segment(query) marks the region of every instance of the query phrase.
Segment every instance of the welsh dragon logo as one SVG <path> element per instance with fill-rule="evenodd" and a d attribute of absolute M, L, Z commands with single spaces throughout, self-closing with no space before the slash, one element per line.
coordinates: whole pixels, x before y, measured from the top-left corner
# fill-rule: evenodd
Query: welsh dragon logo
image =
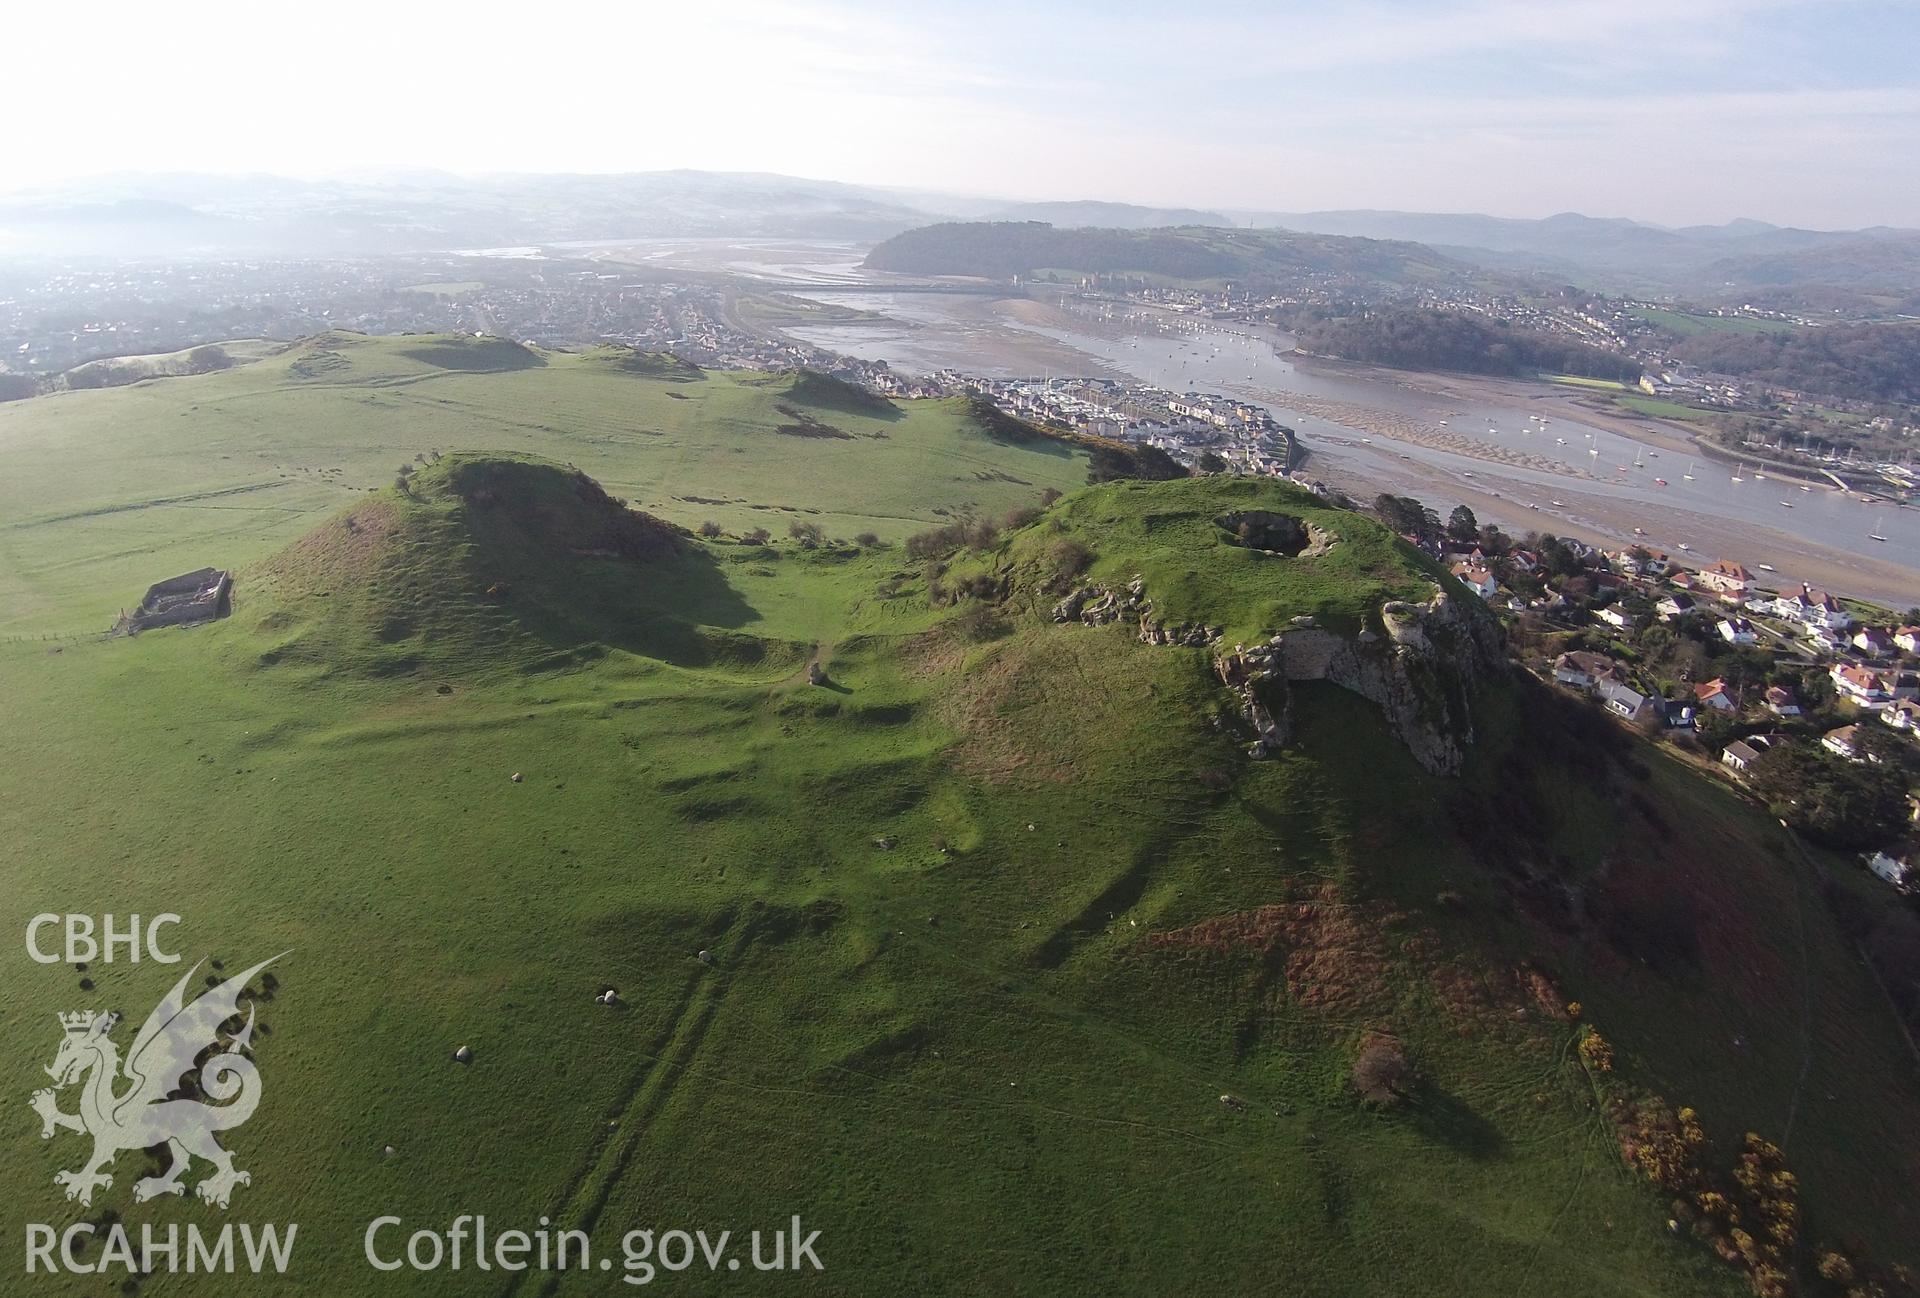
<path fill-rule="evenodd" d="M 235 1167 L 232 1154 L 218 1143 L 214 1134 L 245 1124 L 258 1106 L 262 1084 L 256 1065 L 247 1055 L 254 1028 L 253 1006 L 249 1004 L 244 1025 L 221 1042 L 222 1026 L 239 1015 L 239 1000 L 246 986 L 278 956 L 227 979 L 189 1002 L 186 989 L 201 966 L 191 968 L 146 1018 L 122 1061 L 111 1035 L 121 1017 L 89 1011 L 59 1014 L 63 1035 L 52 1065 L 45 1069 L 55 1085 L 34 1092 L 30 1104 L 43 1121 L 42 1139 L 51 1139 L 61 1128 L 93 1137 L 93 1155 L 80 1170 L 57 1172 L 53 1181 L 66 1189 L 66 1197 L 89 1206 L 95 1190 L 112 1186 L 113 1177 L 103 1170 L 121 1152 L 165 1144 L 173 1161 L 164 1174 L 135 1181 L 135 1202 L 186 1192 L 181 1180 L 195 1157 L 212 1164 L 214 1170 L 193 1187 L 200 1199 L 225 1209 L 236 1186 L 250 1184 L 250 1174 Z M 59 1111 L 56 1093 L 78 1082 L 81 1086 L 78 1114 Z M 214 1104 L 190 1098 L 181 1090 L 184 1077 L 198 1068 L 198 1087 Z"/>

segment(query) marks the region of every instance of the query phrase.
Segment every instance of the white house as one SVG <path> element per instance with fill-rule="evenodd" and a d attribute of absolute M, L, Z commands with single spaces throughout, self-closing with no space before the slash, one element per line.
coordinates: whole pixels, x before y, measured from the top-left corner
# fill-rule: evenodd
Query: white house
<path fill-rule="evenodd" d="M 1671 620 L 1691 612 L 1695 609 L 1696 604 L 1692 597 L 1683 593 L 1673 593 L 1663 597 L 1656 606 L 1656 611 L 1663 620 Z"/>
<path fill-rule="evenodd" d="M 1779 716 L 1799 716 L 1802 710 L 1794 691 L 1781 686 L 1772 686 L 1765 691 L 1765 704 L 1770 711 Z"/>
<path fill-rule="evenodd" d="M 1489 570 L 1483 567 L 1463 563 L 1453 566 L 1452 573 L 1483 599 L 1490 599 L 1498 589 L 1497 581 Z"/>
<path fill-rule="evenodd" d="M 1634 623 L 1632 616 L 1623 611 L 1615 604 L 1597 610 L 1595 617 L 1622 631 L 1629 631 L 1633 629 Z"/>
<path fill-rule="evenodd" d="M 1750 645 L 1756 642 L 1757 634 L 1751 621 L 1744 617 L 1722 618 L 1716 626 L 1722 638 L 1735 645 Z"/>
<path fill-rule="evenodd" d="M 1863 654 L 1877 658 L 1893 656 L 1895 649 L 1893 637 L 1882 629 L 1873 627 L 1863 627 L 1854 634 L 1851 641 L 1852 645 Z"/>
<path fill-rule="evenodd" d="M 1836 654 L 1844 651 L 1847 641 L 1843 631 L 1823 625 L 1802 626 L 1803 635 L 1807 642 L 1817 650 L 1829 654 Z"/>
<path fill-rule="evenodd" d="M 1896 646 L 1904 652 L 1911 654 L 1920 654 L 1920 627 L 1910 626 L 1901 626 L 1895 633 L 1893 639 Z"/>
<path fill-rule="evenodd" d="M 1604 654 L 1587 651 L 1564 652 L 1554 660 L 1552 667 L 1553 677 L 1557 682 L 1584 690 L 1592 689 L 1599 682 L 1616 678 L 1619 668 L 1613 659 Z"/>
<path fill-rule="evenodd" d="M 1616 682 L 1605 682 L 1600 689 L 1600 694 L 1609 710 L 1629 721 L 1637 720 L 1642 714 L 1647 704 L 1646 697 L 1626 685 Z"/>
<path fill-rule="evenodd" d="M 1754 579 L 1752 574 L 1740 564 L 1728 561 L 1718 561 L 1699 571 L 1696 581 L 1722 595 L 1738 600 L 1745 597 Z"/>
<path fill-rule="evenodd" d="M 1920 701 L 1909 699 L 1901 699 L 1890 703 L 1880 714 L 1880 719 L 1893 728 L 1911 732 L 1920 730 Z"/>
<path fill-rule="evenodd" d="M 1852 616 L 1828 593 L 1803 584 L 1796 595 L 1780 597 L 1775 606 L 1780 615 L 1792 618 L 1809 627 L 1823 627 L 1834 630 L 1843 630 L 1852 624 Z"/>
<path fill-rule="evenodd" d="M 1734 712 L 1738 710 L 1737 702 L 1722 679 L 1717 678 L 1694 687 L 1694 695 L 1699 706 L 1711 708 L 1723 712 Z"/>
<path fill-rule="evenodd" d="M 1861 707 L 1876 708 L 1885 704 L 1892 697 L 1885 678 L 1881 673 L 1859 665 L 1835 664 L 1829 673 L 1838 693 Z"/>
<path fill-rule="evenodd" d="M 1828 732 L 1821 739 L 1822 747 L 1837 756 L 1850 760 L 1864 760 L 1858 725 L 1847 725 Z"/>
<path fill-rule="evenodd" d="M 1890 855 L 1885 851 L 1878 851 L 1868 858 L 1869 869 L 1876 876 L 1902 890 L 1906 888 L 1911 868 L 1906 860 Z"/>

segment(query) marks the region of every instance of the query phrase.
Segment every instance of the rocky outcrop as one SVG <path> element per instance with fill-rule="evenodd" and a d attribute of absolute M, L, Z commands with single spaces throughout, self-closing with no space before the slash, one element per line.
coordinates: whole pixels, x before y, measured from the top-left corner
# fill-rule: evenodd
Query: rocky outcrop
<path fill-rule="evenodd" d="M 1257 759 L 1270 757 L 1284 747 L 1292 738 L 1291 692 L 1282 668 L 1278 646 L 1270 643 L 1252 647 L 1236 646 L 1235 652 L 1217 657 L 1214 665 L 1223 682 L 1239 701 L 1239 716 L 1254 737 L 1248 745 L 1249 755 Z"/>
<path fill-rule="evenodd" d="M 1385 636 L 1364 632 L 1350 639 L 1300 619 L 1262 644 L 1238 646 L 1215 661 L 1221 679 L 1241 701 L 1240 714 L 1254 735 L 1248 750 L 1256 757 L 1269 756 L 1291 740 L 1290 681 L 1327 680 L 1377 703 L 1394 733 L 1423 767 L 1436 773 L 1457 773 L 1473 740 L 1472 697 L 1479 684 L 1504 670 L 1505 658 L 1500 626 L 1484 609 L 1437 590 L 1426 604 L 1391 602 L 1380 610 Z"/>
<path fill-rule="evenodd" d="M 1221 635 L 1219 628 L 1203 624 L 1182 622 L 1167 624 L 1154 616 L 1151 600 L 1145 594 L 1143 577 L 1136 575 L 1122 591 L 1091 585 L 1077 588 L 1055 604 L 1052 610 L 1053 621 L 1060 623 L 1078 622 L 1088 625 L 1104 625 L 1125 619 L 1138 621 L 1140 641 L 1150 644 L 1204 647 L 1215 643 Z"/>

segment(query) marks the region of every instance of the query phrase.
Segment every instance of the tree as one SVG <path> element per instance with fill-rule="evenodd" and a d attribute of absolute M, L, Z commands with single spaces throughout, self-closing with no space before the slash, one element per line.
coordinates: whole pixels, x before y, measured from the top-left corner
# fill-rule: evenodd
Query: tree
<path fill-rule="evenodd" d="M 770 542 L 770 534 L 766 528 L 755 528 L 744 534 L 741 539 L 746 544 L 758 546 L 764 546 Z"/>
<path fill-rule="evenodd" d="M 1126 447 L 1101 444 L 1095 446 L 1090 457 L 1087 481 L 1095 483 L 1124 479 L 1165 480 L 1188 476 L 1188 471 L 1161 448 L 1145 445 Z"/>
<path fill-rule="evenodd" d="M 1441 527 L 1436 513 L 1413 498 L 1383 493 L 1375 498 L 1374 509 L 1384 523 L 1397 532 L 1423 540 L 1429 540 L 1441 534 Z"/>
<path fill-rule="evenodd" d="M 790 525 L 789 535 L 805 549 L 815 549 L 824 538 L 824 531 L 818 523 L 795 521 Z"/>
<path fill-rule="evenodd" d="M 1225 472 L 1229 467 L 1228 462 L 1221 456 L 1210 449 L 1201 454 L 1198 460 L 1198 467 L 1201 472 L 1209 474 L 1215 474 Z"/>
<path fill-rule="evenodd" d="M 1702 742 L 1716 748 L 1723 747 L 1734 739 L 1738 723 L 1732 714 L 1712 707 L 1701 707 L 1696 715 L 1696 728 Z"/>
<path fill-rule="evenodd" d="M 1398 1043 L 1390 1038 L 1376 1035 L 1370 1038 L 1356 1058 L 1351 1070 L 1350 1079 L 1354 1088 L 1367 1103 L 1384 1106 L 1396 1104 L 1404 1098 L 1411 1071 L 1405 1056 Z"/>
<path fill-rule="evenodd" d="M 1465 503 L 1455 507 L 1449 516 L 1446 526 L 1447 535 L 1452 540 L 1466 544 L 1475 544 L 1479 541 L 1480 526 L 1472 510 Z"/>
<path fill-rule="evenodd" d="M 231 367 L 233 363 L 229 354 L 221 347 L 209 344 L 195 347 L 188 353 L 187 364 L 190 372 L 194 374 L 204 374 Z"/>
<path fill-rule="evenodd" d="M 1553 575 L 1561 577 L 1572 577 L 1584 571 L 1584 566 L 1573 550 L 1560 539 L 1552 534 L 1542 534 L 1539 538 L 1536 547 L 1544 564 Z"/>
<path fill-rule="evenodd" d="M 1778 816 L 1812 839 L 1842 850 L 1863 851 L 1882 847 L 1904 829 L 1907 812 L 1905 779 L 1888 765 L 1849 761 L 1805 744 L 1783 743 L 1770 748 L 1749 770 L 1749 780 Z"/>
<path fill-rule="evenodd" d="M 718 537 L 722 534 L 722 528 L 718 523 L 708 519 L 700 524 L 698 530 L 700 535 L 710 539 Z"/>

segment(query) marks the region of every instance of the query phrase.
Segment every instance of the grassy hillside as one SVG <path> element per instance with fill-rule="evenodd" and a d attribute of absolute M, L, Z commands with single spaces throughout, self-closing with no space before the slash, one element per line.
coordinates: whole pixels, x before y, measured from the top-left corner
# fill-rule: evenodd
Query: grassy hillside
<path fill-rule="evenodd" d="M 627 1229 L 771 1230 L 796 1213 L 821 1234 L 815 1291 L 1737 1295 L 1747 1287 L 1621 1159 L 1622 1123 L 1651 1094 L 1699 1109 L 1709 1165 L 1727 1167 L 1748 1129 L 1778 1142 L 1805 1185 L 1806 1235 L 1912 1261 L 1918 1089 L 1893 1022 L 1814 898 L 1806 865 L 1772 822 L 1551 700 L 1488 682 L 1474 757 L 1457 780 L 1425 775 L 1363 700 L 1327 685 L 1295 686 L 1296 741 L 1272 761 L 1247 760 L 1209 650 L 1143 644 L 1128 625 L 1055 625 L 1048 613 L 1063 557 L 1088 581 L 1143 580 L 1164 611 L 1254 637 L 1307 613 L 1338 629 L 1372 628 L 1380 600 L 1419 595 L 1434 571 L 1376 524 L 1276 484 L 1204 479 L 1085 487 L 977 551 L 916 562 L 899 546 L 743 542 L 779 502 L 803 518 L 905 531 L 1085 474 L 1060 448 L 995 444 L 945 406 L 868 418 L 794 403 L 794 375 L 634 377 L 611 356 L 563 357 L 481 374 L 404 355 L 422 344 L 337 339 L 241 372 L 127 389 L 0 424 L 0 454 L 42 456 L 34 525 L 8 531 L 7 599 L 38 598 L 33 625 L 94 626 L 132 572 L 205 552 L 242 567 L 231 619 L 131 638 L 0 642 L 11 752 L 0 771 L 1 925 L 18 934 L 38 911 L 179 912 L 178 948 L 244 964 L 289 947 L 255 1041 L 266 1099 L 228 1142 L 253 1175 L 229 1216 L 301 1224 L 294 1272 L 258 1292 L 543 1293 L 537 1278 L 369 1271 L 360 1234 L 377 1214 L 441 1230 L 460 1211 L 506 1226 L 579 1225 L 615 1263 Z M 146 965 L 35 966 L 17 951 L 0 982 L 0 1049 L 22 1100 L 57 1042 L 52 1010 L 113 1005 L 140 1016 L 178 975 Z M 206 1221 L 192 1200 L 133 1205 L 134 1153 L 90 1210 L 64 1201 L 50 1179 L 79 1155 L 15 1106 L 0 1133 L 5 1230 L 115 1212 L 132 1223 Z M 101 510 L 132 484 L 110 453 L 142 445 L 156 495 L 281 463 L 285 512 L 209 529 L 231 502 Z M 1300 518 L 1336 541 L 1294 559 L 1238 546 L 1216 518 L 1247 509 Z M 1350 1078 L 1362 1049 L 1392 1039 L 1412 1070 L 1394 1103 L 1362 1104 Z M 683 531 L 691 485 L 742 497 L 718 539 Z M 781 436 L 778 404 L 810 409 L 851 438 Z M 113 520 L 135 514 L 153 540 L 137 564 L 114 550 Z M 1613 1042 L 1614 1070 L 1597 1072 L 1576 1043 L 1592 1028 Z M 393 484 L 403 449 L 449 451 Z M 227 1293 L 181 1275 L 141 1292 Z M 607 1292 L 599 1274 L 561 1278 L 558 1293 Z M 53 474 L 58 452 L 98 464 L 96 474 Z"/>
<path fill-rule="evenodd" d="M 69 392 L 0 406 L 0 635 L 82 632 L 105 627 L 154 580 L 206 565 L 241 567 L 280 548 L 360 496 L 391 484 L 400 465 L 437 450 L 512 450 L 572 463 L 642 509 L 689 527 L 711 519 L 736 532 L 762 527 L 783 536 L 793 521 L 817 522 L 831 537 L 871 532 L 891 541 L 968 510 L 989 517 L 1085 480 L 1085 455 L 1050 440 L 1010 447 L 985 435 L 960 402 L 920 402 L 870 411 L 808 401 L 813 386 L 788 375 L 706 374 L 677 361 L 613 349 L 583 354 L 536 353 L 500 340 L 340 335 L 318 337 L 277 356 L 217 374 L 156 380 L 110 391 Z"/>

